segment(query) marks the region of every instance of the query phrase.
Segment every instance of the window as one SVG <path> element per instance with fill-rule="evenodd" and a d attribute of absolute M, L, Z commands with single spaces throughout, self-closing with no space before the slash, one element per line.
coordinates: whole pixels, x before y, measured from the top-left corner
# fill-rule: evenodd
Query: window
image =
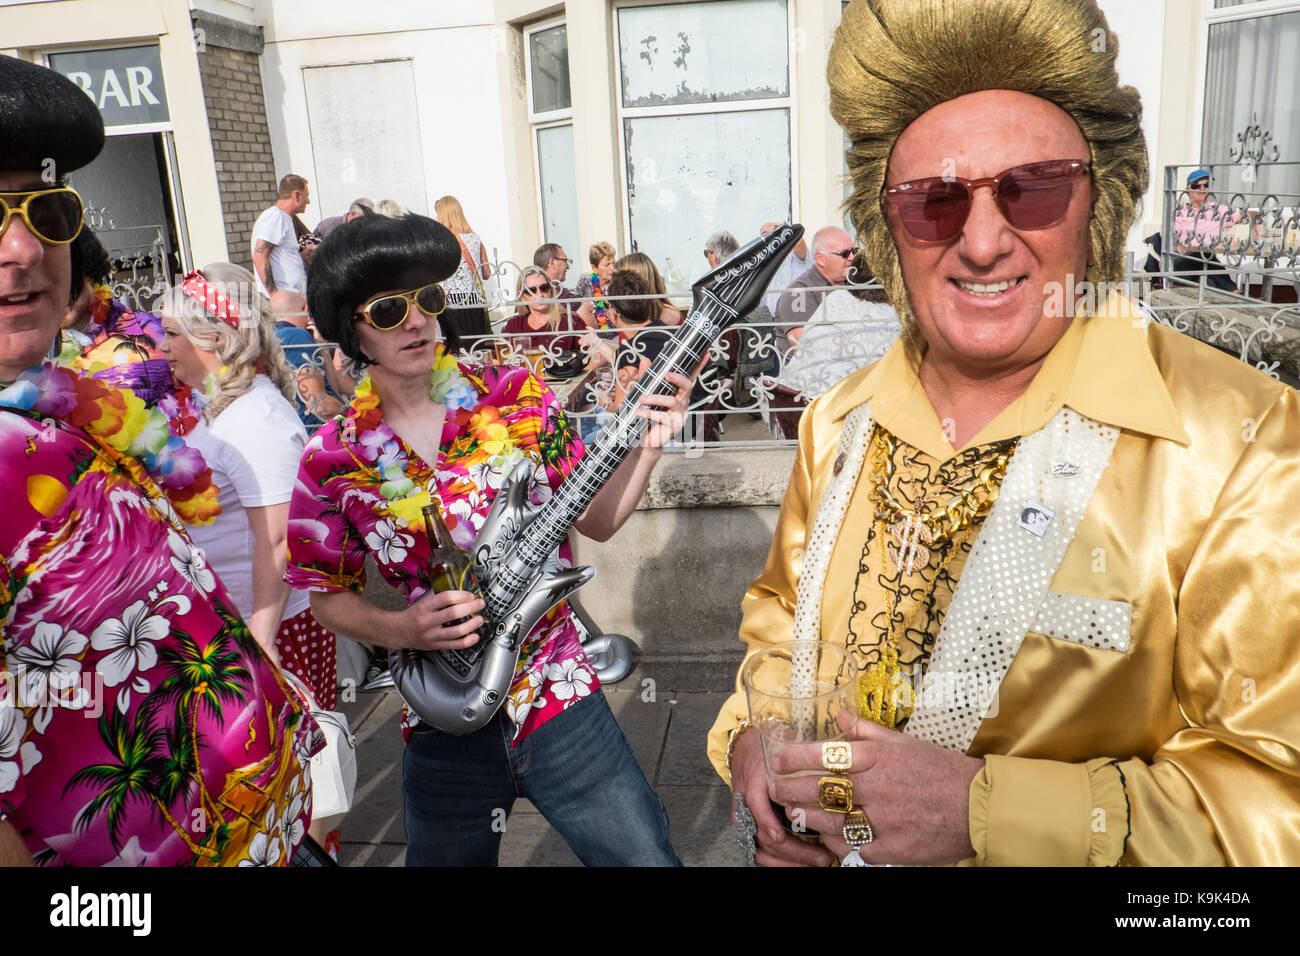
<path fill-rule="evenodd" d="M 1215 166 L 1217 194 L 1226 202 L 1230 194 L 1300 193 L 1299 168 L 1295 164 L 1269 167 L 1269 163 L 1300 158 L 1300 69 L 1294 52 L 1300 48 L 1300 3 L 1294 11 L 1252 17 L 1247 13 L 1214 19 L 1208 24 L 1208 42 L 1200 164 Z M 1246 153 L 1263 163 L 1256 172 L 1249 163 L 1241 163 L 1244 136 Z M 1255 205 L 1254 196 L 1247 195 L 1248 205 Z"/>
<path fill-rule="evenodd" d="M 413 60 L 398 59 L 388 61 L 305 67 L 302 71 L 310 136 L 315 163 L 315 178 L 311 185 L 311 200 L 322 216 L 343 214 L 358 195 L 369 195 L 377 201 L 390 197 L 406 210 L 428 216 L 430 210 L 422 148 Z"/>
<path fill-rule="evenodd" d="M 781 221 L 792 216 L 792 157 L 789 14 L 786 0 L 718 0 L 711 2 L 620 7 L 617 11 L 616 50 L 618 59 L 620 137 L 625 164 L 625 223 L 631 247 L 655 259 L 672 293 L 681 295 L 704 269 L 702 249 L 709 234 L 725 228 L 744 244 L 764 221 Z"/>
<path fill-rule="evenodd" d="M 566 27 L 563 23 L 546 23 L 525 31 L 529 116 L 538 190 L 538 205 L 542 240 L 560 244 L 571 259 L 580 265 L 586 261 L 578 230 L 577 189 Z"/>
<path fill-rule="evenodd" d="M 163 289 L 169 277 L 190 267 L 191 258 L 187 225 L 184 216 L 169 103 L 159 47 L 155 44 L 68 51 L 52 51 L 46 55 L 47 65 L 79 86 L 96 105 L 105 124 L 105 146 L 93 162 L 65 177 L 68 184 L 79 190 L 86 208 L 86 221 L 106 249 L 115 270 L 111 281 L 115 295 L 134 308 L 153 308 L 153 296 Z"/>

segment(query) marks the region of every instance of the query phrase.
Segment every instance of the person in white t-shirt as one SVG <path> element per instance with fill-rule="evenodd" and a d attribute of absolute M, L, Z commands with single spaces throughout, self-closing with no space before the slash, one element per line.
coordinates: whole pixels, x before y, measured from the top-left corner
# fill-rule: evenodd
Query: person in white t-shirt
<path fill-rule="evenodd" d="M 305 293 L 306 269 L 301 256 L 293 218 L 304 212 L 310 203 L 309 187 L 306 178 L 293 174 L 288 174 L 280 180 L 277 202 L 262 213 L 255 223 L 252 234 L 252 257 L 258 290 L 266 297 L 276 290 L 291 289 Z"/>
<path fill-rule="evenodd" d="M 793 249 L 777 269 L 763 296 L 763 303 L 771 314 L 775 317 L 780 298 L 792 281 L 813 265 L 812 257 L 809 253 L 806 240 L 801 238 Z M 769 222 L 760 226 L 760 235 L 765 235 L 776 229 L 779 223 Z"/>
<path fill-rule="evenodd" d="M 336 706 L 335 638 L 312 618 L 308 592 L 292 590 L 284 583 L 288 509 L 307 436 L 291 401 L 296 380 L 276 339 L 267 299 L 253 291 L 253 275 L 230 263 L 215 263 L 189 275 L 163 299 L 163 350 L 176 377 L 207 396 L 202 421 L 185 439 L 203 454 L 219 490 L 220 513 L 210 525 L 190 527 L 192 537 L 228 589 L 251 632 L 272 659 L 307 685 L 318 705 L 328 710 Z"/>

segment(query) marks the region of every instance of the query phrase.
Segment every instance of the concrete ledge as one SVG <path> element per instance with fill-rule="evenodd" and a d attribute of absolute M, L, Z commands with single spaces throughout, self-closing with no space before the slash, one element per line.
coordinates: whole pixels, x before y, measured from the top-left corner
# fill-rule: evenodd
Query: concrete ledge
<path fill-rule="evenodd" d="M 1243 344 L 1247 342 L 1246 357 L 1251 364 L 1263 362 L 1266 366 L 1276 362 L 1279 379 L 1294 388 L 1300 384 L 1300 306 L 1251 301 L 1216 290 L 1175 287 L 1152 291 L 1149 300 L 1167 324 L 1178 324 L 1185 319 L 1189 335 L 1240 359 Z M 1236 328 L 1226 336 L 1214 334 L 1214 325 L 1225 320 L 1237 323 Z M 1283 327 L 1271 333 L 1266 331 L 1266 321 L 1281 316 Z"/>
<path fill-rule="evenodd" d="M 264 36 L 262 27 L 244 23 L 236 20 L 203 10 L 191 10 L 191 18 L 194 28 L 204 30 L 203 36 L 205 45 L 262 55 L 264 48 Z"/>
<path fill-rule="evenodd" d="M 733 450 L 724 446 L 665 452 L 637 509 L 650 510 L 677 508 L 738 508 L 772 506 L 779 507 L 783 499 L 795 458 L 795 446 L 750 447 Z"/>

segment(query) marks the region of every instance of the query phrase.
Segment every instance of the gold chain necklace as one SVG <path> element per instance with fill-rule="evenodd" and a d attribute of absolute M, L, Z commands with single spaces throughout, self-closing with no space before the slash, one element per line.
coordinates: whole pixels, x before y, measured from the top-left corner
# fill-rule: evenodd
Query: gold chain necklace
<path fill-rule="evenodd" d="M 921 607 L 929 600 L 945 570 L 974 533 L 976 521 L 986 516 L 997 499 L 1016 441 L 983 467 L 947 504 L 922 512 L 923 502 L 915 509 L 902 508 L 889 492 L 888 484 L 893 475 L 897 440 L 877 426 L 872 441 L 871 500 L 876 503 L 877 539 L 885 543 L 887 529 L 898 546 L 886 543 L 882 557 L 881 583 L 886 611 L 885 638 L 878 663 L 858 677 L 856 690 L 859 715 L 892 729 L 912 714 L 915 704 L 914 690 L 898 662 L 902 636 L 910 627 Z M 890 560 L 903 575 L 929 566 L 930 553 L 926 545 L 943 543 L 959 532 L 956 538 L 901 626 L 895 626 L 894 619 L 899 593 L 890 589 L 883 580 Z"/>
<path fill-rule="evenodd" d="M 902 637 L 911 626 L 920 608 L 929 600 L 945 570 L 973 534 L 975 527 L 969 526 L 956 539 L 940 563 L 934 578 L 920 595 L 901 626 L 895 626 L 894 619 L 898 595 L 881 580 L 886 612 L 885 639 L 878 663 L 857 678 L 857 702 L 860 715 L 889 728 L 894 728 L 914 710 L 914 690 L 901 669 L 899 649 Z M 884 540 L 885 523 L 881 521 L 877 523 L 877 538 Z"/>
<path fill-rule="evenodd" d="M 955 533 L 969 528 L 990 510 L 998 495 L 1000 485 L 1018 441 L 1013 441 L 990 462 L 979 468 L 975 475 L 944 504 L 925 509 L 925 502 L 920 502 L 916 509 L 900 505 L 888 489 L 896 471 L 894 459 L 899 441 L 878 426 L 873 434 L 871 454 L 872 463 L 870 500 L 875 504 L 877 517 L 887 525 L 894 543 L 886 545 L 890 558 L 908 575 L 929 565 L 931 546 L 944 543 Z"/>

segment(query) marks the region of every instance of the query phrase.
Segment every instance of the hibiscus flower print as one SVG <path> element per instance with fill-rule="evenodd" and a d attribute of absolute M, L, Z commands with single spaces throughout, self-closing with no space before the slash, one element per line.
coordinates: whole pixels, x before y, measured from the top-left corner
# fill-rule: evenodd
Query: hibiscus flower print
<path fill-rule="evenodd" d="M 302 817 L 306 807 L 307 793 L 300 789 L 296 777 L 291 792 L 291 796 L 283 816 L 273 822 L 271 817 L 274 810 L 268 810 L 268 831 L 272 822 L 281 831 L 287 851 L 296 847 L 301 843 L 306 830 Z"/>
<path fill-rule="evenodd" d="M 506 700 L 507 716 L 517 727 L 523 723 L 530 710 L 536 705 L 544 705 L 544 699 L 539 700 L 539 693 L 541 685 L 541 678 L 535 673 L 529 672 L 516 681 Z"/>
<path fill-rule="evenodd" d="M 386 564 L 395 565 L 401 564 L 406 558 L 408 551 L 414 544 L 414 538 L 410 535 L 398 531 L 393 521 L 382 518 L 375 526 L 373 531 L 366 535 L 365 540 L 368 548 L 375 553 L 378 560 Z"/>
<path fill-rule="evenodd" d="M 551 691 L 557 701 L 575 701 L 590 694 L 593 673 L 575 657 L 564 661 L 551 664 L 547 672 L 547 680 L 551 682 Z"/>
<path fill-rule="evenodd" d="M 14 789 L 21 774 L 21 769 L 18 757 L 27 728 L 26 717 L 14 707 L 6 703 L 0 706 L 0 793 L 7 793 Z"/>
<path fill-rule="evenodd" d="M 238 866 L 243 867 L 274 867 L 281 856 L 281 845 L 279 839 L 273 839 L 265 832 L 258 832 L 249 846 L 249 856 L 239 861 Z"/>
<path fill-rule="evenodd" d="M 143 601 L 137 601 L 127 607 L 121 619 L 109 619 L 97 626 L 91 636 L 91 645 L 97 650 L 110 652 L 95 665 L 108 687 L 115 687 L 127 680 L 136 671 L 149 671 L 157 663 L 157 652 L 153 642 L 161 640 L 169 634 L 170 628 L 167 620 L 161 616 L 148 613 L 152 609 Z"/>
<path fill-rule="evenodd" d="M 34 722 L 38 732 L 43 733 L 49 722 L 55 705 L 78 709 L 84 705 L 88 695 L 80 685 L 81 662 L 80 657 L 87 644 L 87 638 L 74 630 L 65 630 L 50 621 L 36 624 L 32 640 L 9 654 L 9 666 L 18 684 L 19 702 L 22 706 L 40 708 Z"/>
<path fill-rule="evenodd" d="M 210 593 L 215 589 L 216 583 L 214 575 L 208 568 L 202 551 L 194 547 L 180 535 L 169 530 L 168 541 L 172 553 L 171 564 L 180 573 L 197 589 L 202 593 Z"/>

